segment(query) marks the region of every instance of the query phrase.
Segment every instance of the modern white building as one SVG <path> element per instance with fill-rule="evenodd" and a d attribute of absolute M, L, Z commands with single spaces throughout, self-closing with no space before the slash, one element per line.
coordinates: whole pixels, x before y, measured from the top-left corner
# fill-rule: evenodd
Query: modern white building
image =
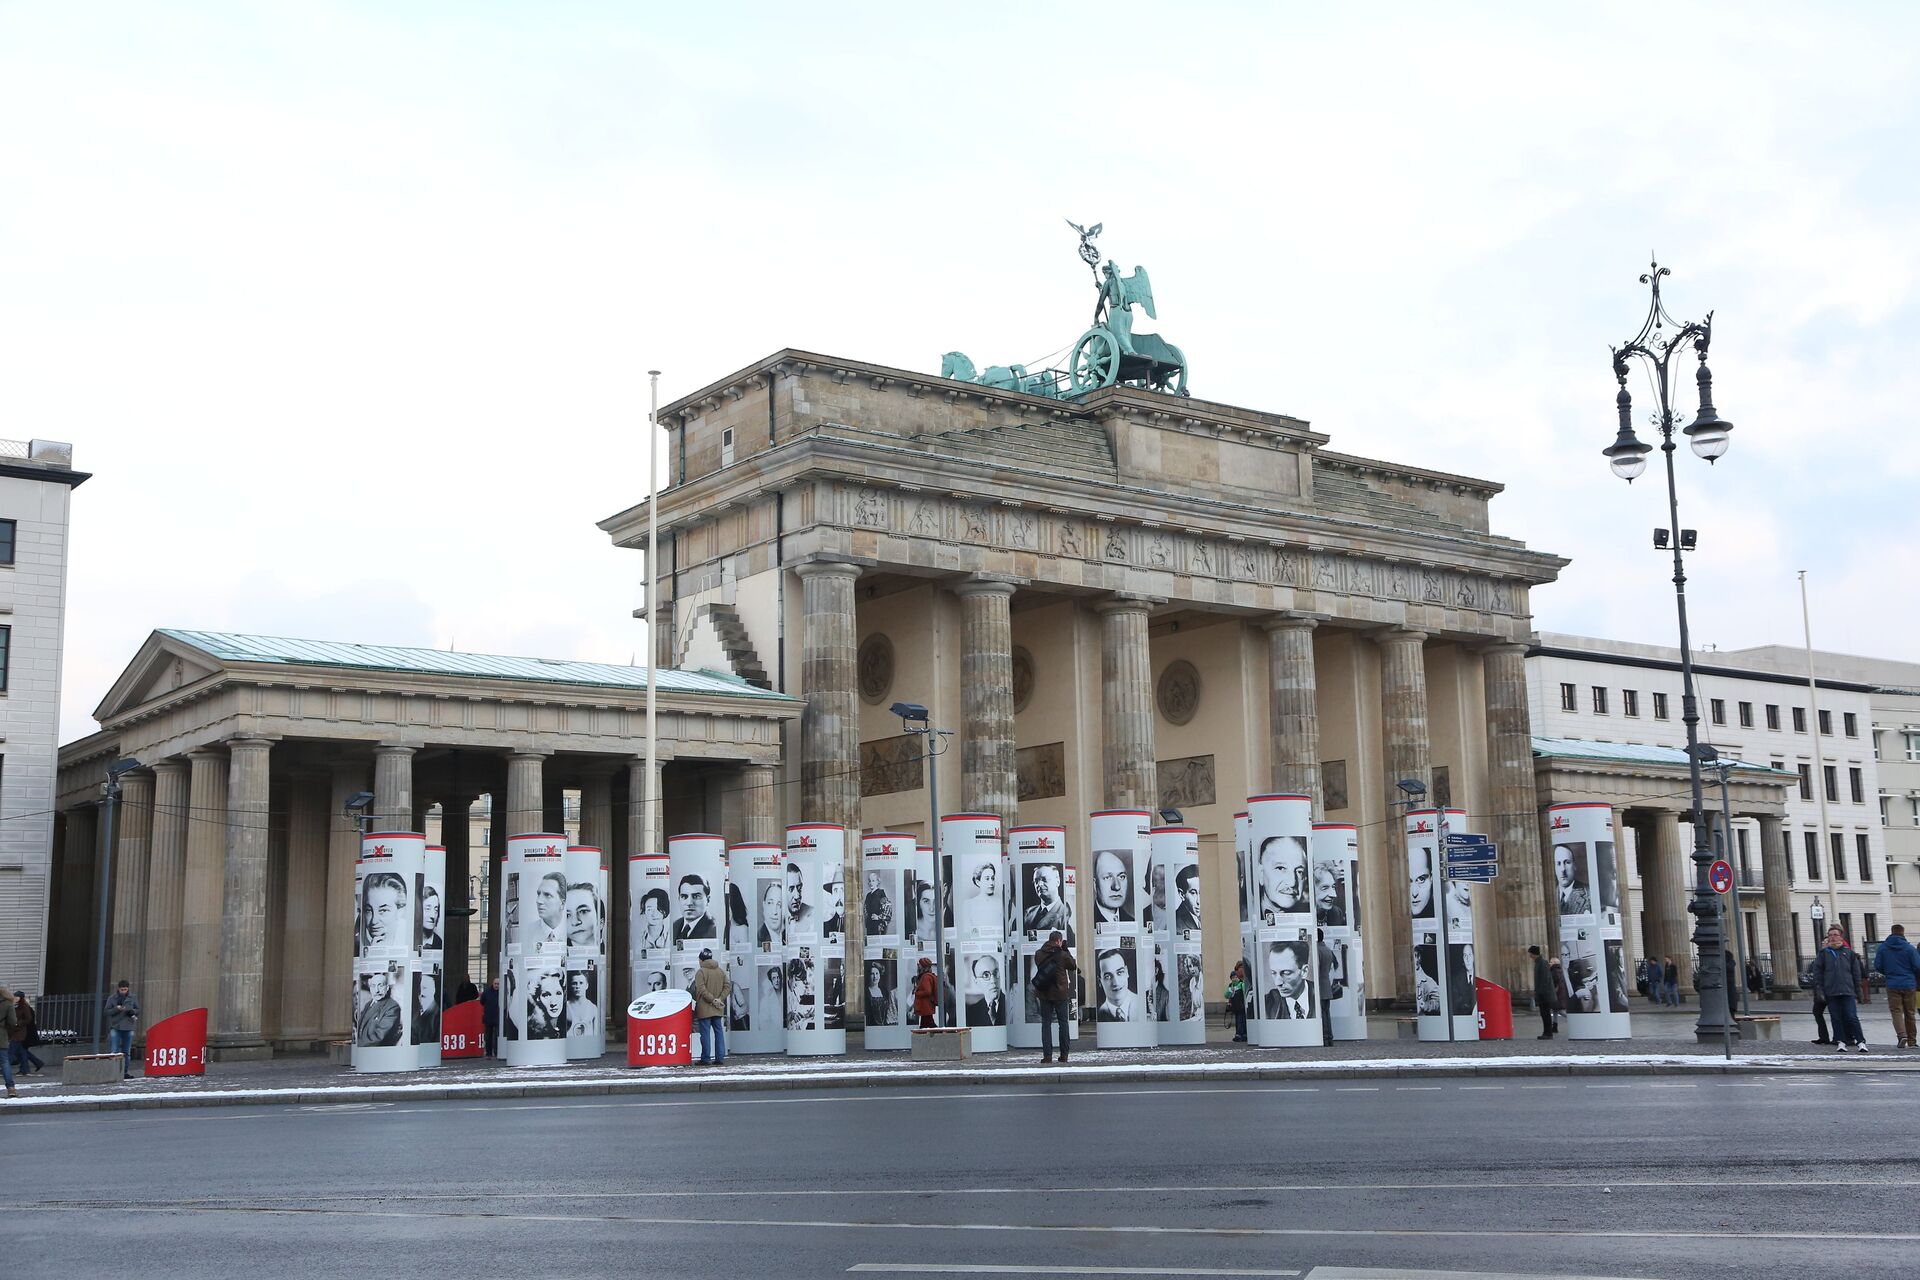
<path fill-rule="evenodd" d="M 0 440 L 0 987 L 41 992 L 50 889 L 71 491 L 90 477 L 72 468 L 72 446 L 60 442 Z"/>
<path fill-rule="evenodd" d="M 1783 844 L 1790 897 L 1794 956 L 1802 966 L 1814 952 L 1814 917 L 1839 924 L 1856 944 L 1876 940 L 1894 920 L 1875 746 L 1876 680 L 1891 673 L 1865 670 L 1865 666 L 1906 667 L 1920 687 L 1920 667 L 1816 654 L 1817 688 L 1810 691 L 1804 650 L 1770 646 L 1732 652 L 1703 651 L 1695 655 L 1701 738 L 1733 758 L 1799 774 L 1799 786 L 1788 790 L 1786 816 L 1774 837 Z M 1529 652 L 1527 669 L 1532 728 L 1539 735 L 1596 742 L 1671 747 L 1685 746 L 1679 653 L 1673 648 L 1540 632 Z M 1730 861 L 1736 866 L 1745 950 L 1765 967 L 1773 950 L 1764 905 L 1762 830 L 1775 825 L 1741 817 L 1736 808 Z M 1644 954 L 1656 949 L 1649 932 L 1644 891 L 1648 851 L 1634 848 L 1629 859 L 1630 921 L 1638 925 Z M 1907 854 L 1910 881 L 1920 902 L 1920 850 Z M 1920 747 L 1920 697 L 1911 703 L 1916 747 Z M 1706 800 L 1717 821 L 1719 790 L 1710 781 Z M 1915 751 L 1913 791 L 1920 792 L 1920 750 Z"/>

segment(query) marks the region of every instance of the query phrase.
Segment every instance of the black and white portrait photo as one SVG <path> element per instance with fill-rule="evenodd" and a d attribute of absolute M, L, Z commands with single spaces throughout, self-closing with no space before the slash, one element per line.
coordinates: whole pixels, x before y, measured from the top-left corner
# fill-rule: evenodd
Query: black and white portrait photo
<path fill-rule="evenodd" d="M 358 975 L 354 997 L 354 1044 L 364 1047 L 391 1047 L 401 1044 L 405 1025 L 405 1013 L 400 1002 L 410 996 L 405 964 L 395 962 L 384 966 L 369 967 Z"/>
<path fill-rule="evenodd" d="M 441 990 L 442 971 L 439 965 L 423 967 L 412 975 L 412 1004 L 410 1024 L 410 1043 L 417 1045 L 438 1044 L 440 1040 Z"/>
<path fill-rule="evenodd" d="M 763 952 L 779 952 L 786 941 L 788 916 L 782 878 L 775 876 L 763 876 L 756 879 L 753 886 L 752 907 L 756 922 L 753 932 L 755 950 Z"/>
<path fill-rule="evenodd" d="M 1065 898 L 1063 865 L 1056 863 L 1032 863 L 1025 866 L 1021 887 L 1020 928 L 1029 938 L 1043 941 L 1056 929 L 1062 931 L 1069 947 L 1074 945 L 1071 917 Z"/>
<path fill-rule="evenodd" d="M 1364 1003 L 1359 985 L 1360 977 L 1356 966 L 1352 963 L 1353 945 L 1346 937 L 1324 938 L 1321 943 L 1322 987 L 1323 998 L 1334 1016 L 1364 1016 Z"/>
<path fill-rule="evenodd" d="M 1310 909 L 1307 843 L 1298 837 L 1286 835 L 1270 835 L 1261 840 L 1255 853 L 1260 893 L 1259 911 L 1262 922 L 1272 924 L 1289 915 L 1302 914 Z"/>
<path fill-rule="evenodd" d="M 974 952 L 965 954 L 966 1012 L 966 1026 L 997 1027 L 1006 1025 L 1006 1002 L 1001 980 L 1002 957 L 992 953 Z"/>
<path fill-rule="evenodd" d="M 1454 1016 L 1468 1016 L 1473 1014 L 1477 1006 L 1477 997 L 1474 983 L 1475 973 L 1475 957 L 1473 943 L 1449 943 L 1449 958 L 1448 994 L 1450 1011 Z"/>
<path fill-rule="evenodd" d="M 1176 902 L 1173 932 L 1177 939 L 1192 941 L 1200 939 L 1202 921 L 1199 867 L 1197 863 L 1189 863 L 1181 868 L 1174 878 L 1174 887 Z"/>
<path fill-rule="evenodd" d="M 1438 942 L 1430 935 L 1426 935 L 1414 945 L 1414 981 L 1416 1014 L 1424 1016 L 1437 1016 L 1441 1014 L 1441 997 Z"/>
<path fill-rule="evenodd" d="M 1203 1017 L 1205 1000 L 1205 977 L 1201 954 L 1194 951 L 1178 951 L 1176 955 L 1178 1002 L 1178 1019 L 1184 1022 Z"/>
<path fill-rule="evenodd" d="M 930 878 L 920 878 L 908 871 L 905 878 L 905 900 L 906 916 L 904 935 L 909 941 L 930 945 L 935 937 L 937 904 L 935 886 Z"/>
<path fill-rule="evenodd" d="M 784 976 L 787 1014 L 786 1025 L 788 1030 L 814 1030 L 819 1028 L 816 967 L 811 948 L 800 948 L 797 956 L 787 962 Z"/>
<path fill-rule="evenodd" d="M 564 948 L 564 907 L 568 882 L 563 870 L 545 870 L 534 884 L 533 906 L 536 919 L 531 940 L 536 955 L 557 956 Z"/>
<path fill-rule="evenodd" d="M 1348 861 L 1343 857 L 1315 861 L 1313 873 L 1313 889 L 1317 922 L 1323 927 L 1344 928 L 1349 923 L 1346 898 Z"/>
<path fill-rule="evenodd" d="M 1432 920 L 1434 916 L 1435 891 L 1436 885 L 1432 849 L 1413 844 L 1408 851 L 1410 913 L 1414 920 Z"/>
<path fill-rule="evenodd" d="M 519 933 L 520 898 L 519 886 L 520 876 L 518 872 L 511 872 L 506 877 L 506 885 L 502 903 L 504 942 L 510 953 L 516 953 L 520 944 Z"/>
<path fill-rule="evenodd" d="M 762 1028 L 785 1028 L 787 1024 L 785 1002 L 784 961 L 756 964 L 754 972 L 753 991 L 754 1006 L 753 1015 L 756 1025 Z"/>
<path fill-rule="evenodd" d="M 904 1008 L 897 995 L 898 968 L 897 951 L 888 947 L 881 958 L 869 958 L 863 963 L 864 983 L 863 1007 L 868 1024 L 880 1026 L 903 1026 Z"/>
<path fill-rule="evenodd" d="M 843 937 L 845 932 L 844 876 L 837 865 L 829 865 L 822 879 L 823 909 L 826 915 L 822 927 L 825 935 L 829 940 Z"/>
<path fill-rule="evenodd" d="M 1098 952 L 1095 963 L 1095 981 L 1099 1002 L 1096 1009 L 1096 1020 L 1103 1022 L 1130 1022 L 1140 1019 L 1140 997 L 1138 993 L 1136 955 L 1132 946 L 1106 948 Z"/>
<path fill-rule="evenodd" d="M 1263 1013 L 1266 1018 L 1284 1020 L 1312 1019 L 1318 1016 L 1312 989 L 1312 949 L 1310 940 L 1303 934 L 1298 938 L 1266 942 L 1262 949 L 1262 997 Z"/>
<path fill-rule="evenodd" d="M 585 882 L 575 882 L 568 885 L 564 905 L 567 946 L 573 950 L 596 951 L 600 948 L 603 935 L 603 905 L 598 901 L 593 884 Z"/>
<path fill-rule="evenodd" d="M 598 971 L 593 965 L 568 968 L 565 973 L 566 990 L 565 1015 L 568 1036 L 578 1039 L 593 1039 L 602 1035 L 598 1001 Z"/>
<path fill-rule="evenodd" d="M 1236 870 L 1240 923 L 1247 924 L 1251 921 L 1250 910 L 1248 866 L 1251 852 L 1244 848 L 1237 848 L 1236 853 Z"/>
<path fill-rule="evenodd" d="M 1628 1013 L 1627 995 L 1628 985 L 1624 957 L 1625 953 L 1622 939 L 1607 939 L 1602 943 L 1607 977 L 1607 1010 L 1612 1013 Z"/>
<path fill-rule="evenodd" d="M 803 937 L 818 938 L 819 923 L 810 893 L 809 870 L 799 859 L 787 861 L 784 872 L 788 941 Z"/>
<path fill-rule="evenodd" d="M 1108 849 L 1095 852 L 1093 862 L 1096 933 L 1100 924 L 1133 923 L 1136 919 L 1134 901 L 1133 870 L 1134 851 L 1125 849 Z"/>
<path fill-rule="evenodd" d="M 1556 843 L 1553 848 L 1553 862 L 1558 909 L 1562 917 L 1591 915 L 1593 910 L 1592 895 L 1588 880 L 1587 845 L 1583 842 Z"/>
<path fill-rule="evenodd" d="M 417 895 L 419 904 L 419 919 L 416 924 L 416 933 L 420 940 L 420 950 L 428 952 L 444 950 L 442 927 L 444 908 L 441 893 L 437 887 L 427 882 L 424 875 L 416 876 Z"/>
<path fill-rule="evenodd" d="M 864 875 L 865 889 L 862 901 L 863 924 L 866 938 L 895 937 L 899 916 L 898 912 L 900 873 L 897 869 L 889 868 L 884 870 L 867 870 Z"/>
<path fill-rule="evenodd" d="M 747 945 L 749 917 L 745 893 L 740 883 L 729 882 L 724 897 L 722 949 L 729 951 L 743 950 Z"/>
<path fill-rule="evenodd" d="M 1599 950 L 1591 930 L 1581 929 L 1571 934 L 1563 933 L 1561 950 L 1564 975 L 1569 989 L 1568 1013 L 1600 1013 L 1602 1000 L 1600 989 L 1602 978 Z"/>
<path fill-rule="evenodd" d="M 529 976 L 526 1040 L 565 1039 L 567 1026 L 566 985 L 563 971 L 558 968 L 541 967 L 530 971 Z"/>
<path fill-rule="evenodd" d="M 832 956 L 825 959 L 821 994 L 822 1020 L 822 1030 L 839 1030 L 845 1028 L 846 992 L 845 963 L 840 956 Z"/>
<path fill-rule="evenodd" d="M 1000 869 L 997 856 L 990 850 L 964 854 L 956 859 L 963 882 L 957 886 L 958 902 L 956 924 L 963 937 L 985 938 L 998 936 L 1003 928 L 1003 907 L 1000 896 Z"/>
<path fill-rule="evenodd" d="M 1142 912 L 1141 923 L 1150 930 L 1165 927 L 1168 902 L 1167 866 L 1165 859 L 1155 857 L 1150 853 L 1146 872 L 1147 890 L 1147 900 Z"/>
<path fill-rule="evenodd" d="M 510 959 L 503 969 L 501 980 L 502 984 L 501 1016 L 503 1038 L 512 1041 L 520 1040 L 520 1027 L 524 1014 L 520 997 L 524 986 L 521 976 L 522 960 Z"/>
<path fill-rule="evenodd" d="M 1466 936 L 1472 932 L 1472 882 L 1465 880 L 1450 880 L 1446 881 L 1445 896 L 1448 927 L 1453 936 Z"/>
<path fill-rule="evenodd" d="M 752 1030 L 753 978 L 751 961 L 747 953 L 735 953 L 729 957 L 727 964 L 730 983 L 727 1006 L 727 1027 L 729 1031 L 743 1032 Z"/>
<path fill-rule="evenodd" d="M 395 871 L 379 870 L 368 874 L 363 878 L 360 911 L 362 929 L 361 950 L 363 955 L 373 958 L 409 953 L 412 949 L 414 916 L 410 908 L 411 894 L 405 877 Z"/>
<path fill-rule="evenodd" d="M 636 935 L 633 947 L 640 953 L 664 952 L 671 948 L 669 925 L 670 906 L 667 891 L 657 887 L 644 891 L 639 902 L 639 916 L 635 923 Z"/>
<path fill-rule="evenodd" d="M 1617 868 L 1614 842 L 1610 840 L 1596 841 L 1593 846 L 1594 852 L 1599 910 L 1618 916 L 1620 909 Z"/>
<path fill-rule="evenodd" d="M 638 985 L 639 994 L 649 994 L 665 991 L 669 985 L 669 973 L 665 967 L 650 965 L 640 971 Z"/>
<path fill-rule="evenodd" d="M 676 949 L 694 941 L 717 939 L 718 931 L 712 912 L 712 885 L 706 878 L 695 874 L 684 874 L 678 878 L 675 889 L 677 905 L 671 931 L 672 943 Z"/>

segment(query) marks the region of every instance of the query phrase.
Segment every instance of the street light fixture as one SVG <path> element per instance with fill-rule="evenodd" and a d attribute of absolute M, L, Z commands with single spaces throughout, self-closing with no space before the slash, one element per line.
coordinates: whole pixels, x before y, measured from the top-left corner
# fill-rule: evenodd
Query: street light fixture
<path fill-rule="evenodd" d="M 108 940 L 111 928 L 109 913 L 112 899 L 113 862 L 116 849 L 115 822 L 120 794 L 120 780 L 126 774 L 142 767 L 141 762 L 129 757 L 108 764 L 102 790 L 104 802 L 103 846 L 100 857 L 99 903 L 95 966 L 95 1003 L 93 1029 L 93 1050 L 99 1054 L 102 1045 L 107 978 Z"/>
<path fill-rule="evenodd" d="M 1614 443 L 1602 451 L 1615 474 L 1630 482 L 1641 474 L 1652 447 L 1639 439 L 1633 429 L 1631 396 L 1626 384 L 1634 360 L 1649 374 L 1658 403 L 1653 419 L 1665 459 L 1670 521 L 1669 537 L 1656 545 L 1671 545 L 1683 684 L 1683 722 L 1686 734 L 1693 834 L 1694 889 L 1688 909 L 1695 919 L 1693 938 L 1697 953 L 1695 986 L 1700 998 L 1697 1040 L 1726 1039 L 1731 1029 L 1724 944 L 1718 916 L 1719 901 L 1707 878 L 1713 857 L 1706 823 L 1696 695 L 1686 604 L 1683 552 L 1697 545 L 1696 531 L 1680 528 L 1674 460 L 1677 417 L 1673 405 L 1673 362 L 1690 348 L 1699 361 L 1695 376 L 1699 409 L 1693 421 L 1677 432 L 1687 437 L 1695 454 L 1712 464 L 1726 453 L 1733 424 L 1719 417 L 1711 399 L 1712 376 L 1706 362 L 1711 339 L 1712 311 L 1699 322 L 1678 322 L 1664 309 L 1660 282 L 1671 272 L 1654 262 L 1640 280 L 1652 290 L 1648 313 L 1636 335 L 1611 352 L 1617 391 L 1618 432 Z"/>
<path fill-rule="evenodd" d="M 928 762 L 928 782 L 930 802 L 930 840 L 933 856 L 933 881 L 935 905 L 935 943 L 936 1010 L 943 1011 L 946 1007 L 946 984 L 944 934 L 945 895 L 940 839 L 937 757 L 945 752 L 953 731 L 931 727 L 929 709 L 922 704 L 900 701 L 891 705 L 890 712 L 900 718 L 905 733 L 925 735 L 925 748 L 921 758 Z"/>

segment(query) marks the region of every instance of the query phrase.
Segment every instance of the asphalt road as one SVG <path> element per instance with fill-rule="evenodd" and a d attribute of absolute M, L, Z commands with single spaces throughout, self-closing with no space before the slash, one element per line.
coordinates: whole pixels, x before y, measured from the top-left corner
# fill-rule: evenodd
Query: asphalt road
<path fill-rule="evenodd" d="M 1889 1074 L 1840 1077 L 1358 1080 L 1261 1085 L 1052 1085 L 966 1090 L 793 1091 L 680 1097 L 204 1109 L 0 1118 L 9 1258 L 32 1259 L 35 1274 L 513 1277 L 782 1277 L 959 1275 L 1194 1276 L 1342 1275 L 1335 1268 L 1403 1268 L 1406 1272 L 1706 1278 L 1906 1273 L 1920 1249 L 1920 1224 L 1910 1210 L 1920 1183 L 1911 1145 L 1916 1079 Z"/>

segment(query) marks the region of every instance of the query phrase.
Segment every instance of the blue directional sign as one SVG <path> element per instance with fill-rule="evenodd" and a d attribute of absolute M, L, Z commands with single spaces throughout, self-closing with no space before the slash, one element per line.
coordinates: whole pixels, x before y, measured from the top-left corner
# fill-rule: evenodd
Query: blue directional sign
<path fill-rule="evenodd" d="M 1491 843 L 1451 846 L 1445 851 L 1445 861 L 1449 867 L 1467 864 L 1485 862 L 1498 862 L 1497 847 Z"/>
<path fill-rule="evenodd" d="M 1492 843 L 1487 835 L 1480 833 L 1469 833 L 1449 832 L 1446 837 L 1446 843 L 1449 848 L 1464 845 L 1479 845 Z"/>
<path fill-rule="evenodd" d="M 1462 866 L 1450 865 L 1446 873 L 1449 880 L 1482 883 L 1489 883 L 1498 877 L 1498 865 L 1496 861 Z"/>

